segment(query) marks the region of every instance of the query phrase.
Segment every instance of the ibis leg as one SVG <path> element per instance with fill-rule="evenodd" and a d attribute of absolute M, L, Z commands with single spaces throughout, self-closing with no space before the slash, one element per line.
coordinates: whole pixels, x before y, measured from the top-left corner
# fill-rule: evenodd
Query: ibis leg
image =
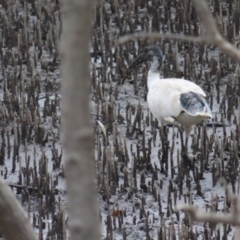
<path fill-rule="evenodd" d="M 186 136 L 185 141 L 184 143 L 183 136 L 183 129 L 181 126 L 180 129 L 179 128 L 181 142 L 182 152 L 181 151 L 182 158 L 185 164 L 184 165 L 192 170 L 193 169 L 193 165 L 191 160 L 188 155 L 188 133 L 186 130 Z"/>

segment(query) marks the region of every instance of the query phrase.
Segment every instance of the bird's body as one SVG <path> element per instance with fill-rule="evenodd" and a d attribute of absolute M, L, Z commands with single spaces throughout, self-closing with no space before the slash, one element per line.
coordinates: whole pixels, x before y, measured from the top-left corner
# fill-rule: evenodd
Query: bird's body
<path fill-rule="evenodd" d="M 193 126 L 199 123 L 204 119 L 212 117 L 211 111 L 209 106 L 205 99 L 206 95 L 201 87 L 190 81 L 182 79 L 172 78 L 164 79 L 160 77 L 160 71 L 162 63 L 162 54 L 160 49 L 157 45 L 153 45 L 145 48 L 139 56 L 131 65 L 129 69 L 133 68 L 145 61 L 151 61 L 151 66 L 148 73 L 147 83 L 148 87 L 148 91 L 147 100 L 149 108 L 152 114 L 159 120 L 163 123 L 172 123 L 176 121 L 181 124 L 184 128 L 186 132 L 186 137 L 188 137 Z"/>
<path fill-rule="evenodd" d="M 199 86 L 187 80 L 174 78 L 164 79 L 160 79 L 160 75 L 155 75 L 155 79 L 151 79 L 152 77 L 151 72 L 148 77 L 148 90 L 147 100 L 149 108 L 152 114 L 159 120 L 163 123 L 168 123 L 172 124 L 175 120 L 182 125 L 186 130 L 188 135 L 192 126 L 198 124 L 206 118 L 211 117 L 211 113 L 210 109 L 207 104 L 204 104 L 206 94 L 204 92 Z M 189 108 L 192 106 L 192 109 Z M 185 107 L 183 106 L 185 103 Z"/>

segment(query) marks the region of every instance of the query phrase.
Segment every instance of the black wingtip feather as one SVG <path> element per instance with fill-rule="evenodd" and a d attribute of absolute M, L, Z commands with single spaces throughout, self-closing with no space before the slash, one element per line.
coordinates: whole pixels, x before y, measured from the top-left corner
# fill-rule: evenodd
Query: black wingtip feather
<path fill-rule="evenodd" d="M 183 110 L 190 115 L 195 116 L 202 113 L 207 113 L 211 114 L 211 112 L 210 108 L 208 104 L 203 96 L 194 92 L 186 92 L 188 93 L 184 93 L 180 94 L 180 102 Z"/>

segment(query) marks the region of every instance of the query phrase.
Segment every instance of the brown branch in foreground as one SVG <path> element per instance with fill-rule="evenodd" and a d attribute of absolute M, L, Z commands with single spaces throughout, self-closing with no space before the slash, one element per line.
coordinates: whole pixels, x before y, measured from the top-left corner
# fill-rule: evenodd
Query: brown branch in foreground
<path fill-rule="evenodd" d="M 202 222 L 207 222 L 215 224 L 221 223 L 224 224 L 232 224 L 238 226 L 240 226 L 240 216 L 236 216 L 235 214 L 231 213 L 222 213 L 208 212 L 204 212 L 197 209 L 193 206 L 184 204 L 181 204 L 176 207 L 177 212 L 181 210 L 188 213 L 193 221 Z"/>
<path fill-rule="evenodd" d="M 31 226 L 31 225 L 24 212 L 24 211 L 15 197 L 10 187 L 6 184 L 4 180 L 0 177 L 0 210 L 1 214 L 0 221 L 0 231 L 1 233 L 4 237 L 4 239 L 19 240 L 37 240 L 36 234 Z"/>
<path fill-rule="evenodd" d="M 90 86 L 89 61 L 90 63 L 89 45 L 91 41 L 92 13 L 93 0 L 77 0 L 75 1 L 62 1 L 63 20 L 62 29 L 62 37 L 61 41 L 62 59 L 61 65 L 62 75 L 61 87 L 62 93 L 62 140 L 64 156 L 65 168 L 64 174 L 66 178 L 68 201 L 69 230 L 72 240 L 95 240 L 99 239 L 100 234 L 98 210 L 97 205 L 97 193 L 95 179 L 95 170 L 94 166 L 95 162 L 94 158 L 93 131 L 90 119 L 90 104 L 89 100 Z"/>
<path fill-rule="evenodd" d="M 202 22 L 206 29 L 206 37 L 195 37 L 175 34 L 167 33 L 168 34 L 160 33 L 152 33 L 142 32 L 133 34 L 129 34 L 121 37 L 117 40 L 115 45 L 123 44 L 131 40 L 135 40 L 141 38 L 145 38 L 158 39 L 162 38 L 176 40 L 184 41 L 197 42 L 203 44 L 211 44 L 217 47 L 225 54 L 240 64 L 240 51 L 235 47 L 231 44 L 225 40 L 218 30 L 214 19 L 211 14 L 206 0 L 192 0 L 194 6 Z"/>

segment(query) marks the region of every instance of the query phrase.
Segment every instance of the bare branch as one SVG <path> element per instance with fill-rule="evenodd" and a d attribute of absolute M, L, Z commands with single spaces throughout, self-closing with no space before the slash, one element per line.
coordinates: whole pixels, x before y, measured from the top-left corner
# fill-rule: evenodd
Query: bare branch
<path fill-rule="evenodd" d="M 1 214 L 0 223 L 0 231 L 3 235 L 5 239 L 20 240 L 35 240 L 37 239 L 36 234 L 30 224 L 22 208 L 17 200 L 14 195 L 10 187 L 6 184 L 4 180 L 0 177 L 0 210 Z"/>
<path fill-rule="evenodd" d="M 197 37 L 182 35 L 175 34 L 169 33 L 163 33 L 145 32 L 138 32 L 140 33 L 128 34 L 123 36 L 118 39 L 115 44 L 116 46 L 119 45 L 123 44 L 129 41 L 138 39 L 143 38 L 159 39 L 163 38 L 167 39 L 185 41 L 203 43 L 207 43 L 207 39 L 201 38 L 202 37 Z"/>
<path fill-rule="evenodd" d="M 227 224 L 233 224 L 237 226 L 240 226 L 240 216 L 236 216 L 235 214 L 230 213 L 226 213 L 204 212 L 197 209 L 193 206 L 184 204 L 181 204 L 176 207 L 177 212 L 181 210 L 188 213 L 193 221 L 202 222 L 207 222 L 216 224 L 220 223 Z"/>
<path fill-rule="evenodd" d="M 215 45 L 221 49 L 223 53 L 224 53 L 231 58 L 240 64 L 240 54 L 239 50 L 228 42 L 224 40 L 222 36 L 219 37 L 221 38 L 216 39 L 215 44 Z"/>

